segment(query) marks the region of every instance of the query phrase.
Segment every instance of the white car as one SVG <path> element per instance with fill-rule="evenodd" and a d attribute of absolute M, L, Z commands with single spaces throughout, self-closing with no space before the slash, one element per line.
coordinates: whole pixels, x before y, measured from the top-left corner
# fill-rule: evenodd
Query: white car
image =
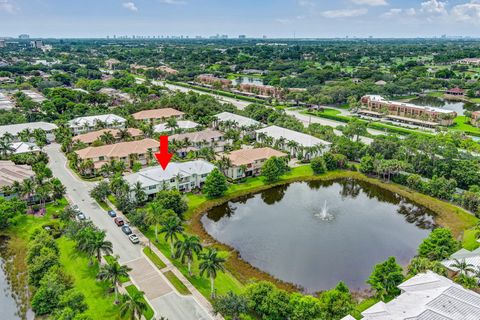
<path fill-rule="evenodd" d="M 138 244 L 140 241 L 137 235 L 132 233 L 133 234 L 128 235 L 128 237 L 133 244 Z"/>

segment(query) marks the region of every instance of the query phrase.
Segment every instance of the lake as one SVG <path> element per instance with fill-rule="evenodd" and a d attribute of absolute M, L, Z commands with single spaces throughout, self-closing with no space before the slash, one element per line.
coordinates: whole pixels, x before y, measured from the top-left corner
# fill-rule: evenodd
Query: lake
<path fill-rule="evenodd" d="M 316 292 L 334 287 L 340 281 L 344 281 L 352 290 L 360 290 L 369 287 L 365 282 L 371 272 L 374 265 L 385 260 L 390 256 L 395 256 L 400 264 L 406 265 L 415 254 L 418 246 L 434 226 L 434 213 L 402 197 L 397 194 L 368 183 L 351 179 L 341 179 L 332 181 L 299 182 L 277 187 L 252 195 L 243 197 L 212 209 L 201 218 L 205 230 L 217 240 L 230 246 L 237 250 L 245 261 L 281 280 L 301 286 L 308 292 Z"/>
<path fill-rule="evenodd" d="M 17 312 L 18 312 L 17 304 L 15 300 L 12 296 L 12 291 L 5 272 L 5 265 L 4 254 L 8 239 L 8 238 L 0 235 L 0 306 L 1 314 L 0 318 L 3 320 L 14 320 L 21 319 Z"/>
<path fill-rule="evenodd" d="M 453 100 L 448 100 L 443 98 L 437 97 L 426 96 L 422 96 L 417 98 L 410 100 L 410 103 L 422 106 L 438 107 L 457 112 L 458 115 L 464 115 L 464 111 L 474 111 L 480 109 L 480 107 L 476 104 L 469 102 Z"/>

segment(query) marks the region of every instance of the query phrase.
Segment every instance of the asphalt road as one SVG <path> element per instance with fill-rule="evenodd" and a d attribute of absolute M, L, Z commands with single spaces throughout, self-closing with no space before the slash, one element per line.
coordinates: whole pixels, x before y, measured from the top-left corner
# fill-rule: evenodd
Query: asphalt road
<path fill-rule="evenodd" d="M 145 292 L 147 298 L 154 309 L 157 316 L 161 315 L 171 320 L 209 320 L 213 319 L 203 307 L 191 296 L 180 296 L 161 272 L 154 267 L 142 253 L 142 246 L 133 244 L 102 208 L 90 197 L 89 192 L 96 184 L 83 181 L 67 168 L 67 161 L 58 144 L 49 144 L 44 149 L 50 159 L 49 164 L 54 176 L 60 179 L 67 189 L 66 197 L 74 204 L 99 228 L 106 231 L 106 238 L 112 242 L 114 254 L 118 255 L 120 264 L 127 264 L 133 269 L 130 273 L 131 280 L 140 290 Z M 146 282 L 145 276 L 149 276 Z"/>

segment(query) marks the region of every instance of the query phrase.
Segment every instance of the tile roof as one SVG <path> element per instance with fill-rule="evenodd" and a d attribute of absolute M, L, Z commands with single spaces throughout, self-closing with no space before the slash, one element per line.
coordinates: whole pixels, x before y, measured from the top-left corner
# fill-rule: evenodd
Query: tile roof
<path fill-rule="evenodd" d="M 114 121 L 118 121 L 120 123 L 125 123 L 126 121 L 125 119 L 119 116 L 112 114 L 105 114 L 103 115 L 97 115 L 93 116 L 79 117 L 69 121 L 68 124 L 71 126 L 81 126 L 79 127 L 88 126 L 93 126 L 99 121 L 104 122 L 108 124 L 113 124 Z"/>
<path fill-rule="evenodd" d="M 229 121 L 233 121 L 237 123 L 239 127 L 243 126 L 247 127 L 252 126 L 258 126 L 263 124 L 260 122 L 250 118 L 232 113 L 228 112 L 223 112 L 216 115 L 215 116 L 218 120 L 222 122 Z"/>
<path fill-rule="evenodd" d="M 140 182 L 144 188 L 145 187 L 153 186 L 178 176 L 185 177 L 195 174 L 200 175 L 210 173 L 215 167 L 214 165 L 204 160 L 193 160 L 195 161 L 181 162 L 171 162 L 164 171 L 160 166 L 157 166 L 143 169 L 138 172 L 124 177 L 124 178 L 130 185 L 134 185 L 135 183 Z"/>
<path fill-rule="evenodd" d="M 187 139 L 192 142 L 197 142 L 208 141 L 216 138 L 223 137 L 223 133 L 219 131 L 210 129 L 200 131 L 171 135 L 170 138 L 172 140 L 183 140 Z"/>
<path fill-rule="evenodd" d="M 268 147 L 263 147 L 265 148 L 244 149 L 232 151 L 231 153 L 222 155 L 229 158 L 234 166 L 238 166 L 243 165 L 250 164 L 258 160 L 270 158 L 274 156 L 279 157 L 286 156 L 286 154 L 284 153 Z"/>
<path fill-rule="evenodd" d="M 30 122 L 32 123 L 27 123 L 15 124 L 0 126 L 0 136 L 2 136 L 7 132 L 15 136 L 20 132 L 26 129 L 28 129 L 32 131 L 36 129 L 42 129 L 46 131 L 51 131 L 58 128 L 55 124 L 53 124 L 45 122 Z"/>
<path fill-rule="evenodd" d="M 153 119 L 160 119 L 173 117 L 180 116 L 184 115 L 184 113 L 175 109 L 171 108 L 162 108 L 160 109 L 143 110 L 133 114 L 134 119 L 138 120 Z"/>
<path fill-rule="evenodd" d="M 26 179 L 33 178 L 35 174 L 29 165 L 16 165 L 11 161 L 0 161 L 0 187 L 6 186 L 10 186 L 16 181 L 20 182 Z"/>
<path fill-rule="evenodd" d="M 276 140 L 282 137 L 289 141 L 295 141 L 300 145 L 304 147 L 310 147 L 318 145 L 330 145 L 331 143 L 320 139 L 310 135 L 288 129 L 276 126 L 271 126 L 257 130 L 256 129 L 257 134 L 260 133 L 264 133 L 269 136 Z"/>
<path fill-rule="evenodd" d="M 73 137 L 73 141 L 77 141 L 77 140 L 82 142 L 88 144 L 92 143 L 100 138 L 105 132 L 109 132 L 116 137 L 119 134 L 120 130 L 118 129 L 101 129 L 103 130 L 94 131 L 83 134 Z M 134 128 L 128 128 L 128 132 L 130 133 L 132 137 L 138 137 L 143 135 L 143 132 L 141 130 Z"/>
<path fill-rule="evenodd" d="M 108 157 L 126 157 L 132 154 L 142 154 L 147 153 L 148 149 L 152 149 L 155 153 L 159 148 L 159 142 L 156 140 L 147 138 L 142 140 L 125 142 L 95 147 L 89 147 L 76 151 L 80 159 L 90 159 L 97 158 L 101 156 Z"/>
<path fill-rule="evenodd" d="M 199 124 L 195 122 L 186 120 L 178 120 L 177 123 L 179 129 L 191 129 L 195 128 L 200 125 Z M 154 132 L 166 132 L 170 130 L 167 126 L 166 123 L 160 123 L 162 124 L 155 125 L 154 128 Z"/>
<path fill-rule="evenodd" d="M 427 273 L 420 273 L 397 287 L 402 290 L 402 294 L 388 303 L 380 302 L 374 305 L 362 313 L 364 320 L 438 320 L 469 320 L 480 319 L 480 295 L 464 288 L 460 285 L 455 283 L 449 279 L 427 270 Z"/>

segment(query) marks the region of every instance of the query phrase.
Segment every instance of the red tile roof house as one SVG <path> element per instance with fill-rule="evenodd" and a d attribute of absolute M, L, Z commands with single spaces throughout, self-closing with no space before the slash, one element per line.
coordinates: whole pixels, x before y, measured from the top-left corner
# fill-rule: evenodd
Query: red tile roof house
<path fill-rule="evenodd" d="M 445 92 L 447 95 L 458 96 L 463 96 L 465 92 L 466 91 L 460 88 L 457 87 L 455 88 L 450 89 Z"/>
<path fill-rule="evenodd" d="M 95 131 L 82 134 L 73 137 L 73 142 L 77 141 L 90 145 L 94 142 L 98 140 L 101 140 L 101 137 L 104 133 L 109 132 L 114 136 L 117 141 L 115 142 L 119 142 L 120 136 L 119 138 L 120 130 L 116 129 L 103 129 L 101 130 Z M 128 128 L 127 131 L 131 136 L 132 140 L 137 140 L 143 136 L 143 132 L 141 130 L 134 128 Z"/>
<path fill-rule="evenodd" d="M 142 110 L 132 115 L 134 119 L 140 121 L 149 122 L 153 124 L 164 122 L 169 118 L 175 118 L 179 120 L 183 119 L 184 113 L 175 109 L 171 108 L 162 108 L 160 109 Z"/>
<path fill-rule="evenodd" d="M 75 151 L 77 153 L 79 160 L 91 160 L 94 165 L 93 173 L 94 173 L 101 168 L 103 164 L 110 162 L 112 160 L 123 161 L 127 167 L 131 167 L 134 162 L 138 162 L 145 166 L 151 160 L 150 157 L 155 153 L 159 152 L 159 142 L 156 140 L 147 138 L 142 140 L 134 141 L 124 142 L 96 147 L 89 147 Z"/>

